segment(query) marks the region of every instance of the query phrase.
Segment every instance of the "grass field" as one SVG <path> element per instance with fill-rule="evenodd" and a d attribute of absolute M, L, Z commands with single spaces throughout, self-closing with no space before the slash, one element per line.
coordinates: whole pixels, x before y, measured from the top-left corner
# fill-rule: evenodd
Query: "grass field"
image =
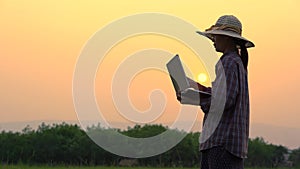
<path fill-rule="evenodd" d="M 53 167 L 47 166 L 28 166 L 18 165 L 15 165 L 11 166 L 1 166 L 0 169 L 175 169 L 173 168 L 165 168 L 143 167 L 103 167 L 99 166 L 95 167 L 88 167 L 70 166 Z M 278 169 L 300 169 L 300 168 L 275 168 Z M 244 168 L 247 169 L 269 169 L 267 168 Z M 176 168 L 179 169 L 200 169 L 198 168 Z"/>

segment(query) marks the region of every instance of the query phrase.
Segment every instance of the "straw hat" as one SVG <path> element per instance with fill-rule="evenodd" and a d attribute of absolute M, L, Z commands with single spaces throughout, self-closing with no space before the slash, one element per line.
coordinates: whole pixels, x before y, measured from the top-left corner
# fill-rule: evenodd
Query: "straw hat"
<path fill-rule="evenodd" d="M 203 32 L 197 31 L 197 33 L 198 33 L 209 38 L 209 39 L 213 40 L 213 36 L 211 35 L 224 35 L 232 37 L 238 39 L 238 43 L 241 44 L 245 44 L 245 47 L 249 48 L 255 46 L 254 43 L 247 39 L 241 36 L 242 32 L 242 25 L 240 21 L 235 16 L 231 15 L 223 15 L 225 16 L 221 16 L 217 21 L 215 25 L 213 25 L 208 29 L 207 29 Z"/>

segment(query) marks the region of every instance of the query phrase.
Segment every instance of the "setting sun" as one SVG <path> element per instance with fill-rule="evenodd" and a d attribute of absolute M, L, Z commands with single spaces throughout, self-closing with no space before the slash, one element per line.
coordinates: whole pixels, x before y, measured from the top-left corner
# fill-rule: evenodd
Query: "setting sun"
<path fill-rule="evenodd" d="M 204 73 L 199 73 L 197 79 L 200 83 L 203 83 L 207 81 L 207 75 Z"/>

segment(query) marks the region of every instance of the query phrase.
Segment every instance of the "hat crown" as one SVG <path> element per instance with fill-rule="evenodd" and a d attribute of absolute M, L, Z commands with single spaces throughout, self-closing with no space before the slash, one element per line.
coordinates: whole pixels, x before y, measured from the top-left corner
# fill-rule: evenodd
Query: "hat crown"
<path fill-rule="evenodd" d="M 220 17 L 219 17 L 215 25 L 213 25 L 209 28 L 204 31 L 205 32 L 197 31 L 198 34 L 205 36 L 214 41 L 214 35 L 223 35 L 232 37 L 238 39 L 238 47 L 241 47 L 241 45 L 245 46 L 247 48 L 253 47 L 255 46 L 254 43 L 243 37 L 242 36 L 242 25 L 238 18 L 232 15 L 224 15 Z"/>
<path fill-rule="evenodd" d="M 220 17 L 217 21 L 215 25 L 218 26 L 226 25 L 232 27 L 236 28 L 240 30 L 242 30 L 242 25 L 238 18 L 232 15 L 224 15 Z"/>

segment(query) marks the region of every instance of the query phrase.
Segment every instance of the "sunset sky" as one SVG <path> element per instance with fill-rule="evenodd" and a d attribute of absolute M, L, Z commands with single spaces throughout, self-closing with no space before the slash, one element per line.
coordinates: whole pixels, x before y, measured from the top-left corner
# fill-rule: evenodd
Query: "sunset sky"
<path fill-rule="evenodd" d="M 97 31 L 116 20 L 130 15 L 148 12 L 162 13 L 178 17 L 194 25 L 200 30 L 204 30 L 216 22 L 219 16 L 226 14 L 232 14 L 238 17 L 243 25 L 243 36 L 253 41 L 257 47 L 249 49 L 249 82 L 251 113 L 251 123 L 258 123 L 295 128 L 300 128 L 300 91 L 299 50 L 300 32 L 299 11 L 300 1 L 294 0 L 263 1 L 255 0 L 218 0 L 212 1 L 190 0 L 185 1 L 181 0 L 120 0 L 98 1 L 45 0 L 13 1 L 0 0 L 0 75 L 1 79 L 0 112 L 0 123 L 24 121 L 46 120 L 77 121 L 77 116 L 73 105 L 72 90 L 72 80 L 76 62 L 84 46 L 90 37 Z M 142 35 L 129 38 L 112 48 L 99 68 L 95 81 L 97 99 L 97 103 L 104 105 L 104 115 L 108 120 L 121 122 L 125 121 L 117 112 L 112 102 L 111 93 L 105 90 L 110 88 L 113 74 L 116 68 L 125 57 L 143 49 L 152 48 L 160 48 L 172 53 L 184 53 L 183 59 L 186 65 L 196 74 L 203 73 L 203 65 L 187 57 L 194 54 L 182 44 L 171 38 L 155 35 Z M 151 90 L 158 88 L 165 92 L 167 101 L 165 113 L 155 122 L 160 123 L 170 123 L 176 119 L 176 113 L 169 113 L 178 109 L 179 105 L 174 95 L 172 85 L 167 74 L 151 70 L 140 73 L 136 76 L 130 87 L 129 94 L 137 109 L 146 110 L 150 105 L 148 95 Z M 199 108 L 199 115 L 197 119 L 200 123 L 203 116 Z M 204 84 L 209 86 L 209 81 Z"/>

